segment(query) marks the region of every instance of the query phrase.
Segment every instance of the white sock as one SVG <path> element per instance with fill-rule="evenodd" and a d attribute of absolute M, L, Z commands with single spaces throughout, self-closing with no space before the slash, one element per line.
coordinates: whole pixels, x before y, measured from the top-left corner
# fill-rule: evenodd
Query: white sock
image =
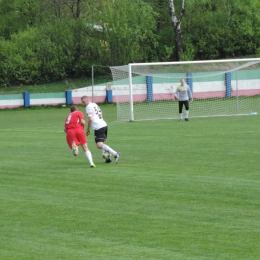
<path fill-rule="evenodd" d="M 184 118 L 188 118 L 189 112 L 189 110 L 186 110 L 185 113 L 186 113 L 186 117 Z"/>
<path fill-rule="evenodd" d="M 102 149 L 103 150 L 108 152 L 114 156 L 118 155 L 117 154 L 117 152 L 115 151 L 107 145 L 105 144 L 103 144 Z"/>
<path fill-rule="evenodd" d="M 90 163 L 93 163 L 92 155 L 90 151 L 89 150 L 85 152 L 85 154 Z"/>
<path fill-rule="evenodd" d="M 182 121 L 182 113 L 180 113 L 179 116 Z"/>

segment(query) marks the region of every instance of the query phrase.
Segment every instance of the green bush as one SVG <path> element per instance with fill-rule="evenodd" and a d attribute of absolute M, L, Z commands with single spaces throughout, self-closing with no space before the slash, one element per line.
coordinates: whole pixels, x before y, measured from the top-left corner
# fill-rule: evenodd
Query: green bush
<path fill-rule="evenodd" d="M 19 85 L 28 84 L 35 84 L 41 82 L 47 82 L 61 80 L 66 77 L 81 76 L 86 72 L 86 67 L 89 67 L 86 56 L 81 53 L 85 53 L 86 43 L 82 44 L 83 40 L 83 37 L 77 37 L 74 26 L 67 27 L 66 24 L 58 23 L 60 24 L 46 26 L 38 28 L 29 28 L 25 31 L 22 31 L 12 35 L 10 40 L 0 39 L 0 70 L 1 74 L 0 82 L 1 86 Z"/>

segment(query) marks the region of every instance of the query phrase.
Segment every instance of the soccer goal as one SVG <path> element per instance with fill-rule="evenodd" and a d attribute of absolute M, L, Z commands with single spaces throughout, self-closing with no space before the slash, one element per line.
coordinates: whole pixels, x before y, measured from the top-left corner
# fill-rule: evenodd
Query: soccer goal
<path fill-rule="evenodd" d="M 113 78 L 113 87 L 116 98 L 117 106 L 117 120 L 122 121 L 172 119 L 179 118 L 178 109 L 178 103 L 174 99 L 174 94 L 177 88 L 180 84 L 180 80 L 184 78 L 192 91 L 194 101 L 190 105 L 190 110 L 189 117 L 206 117 L 257 114 L 260 113 L 260 57 L 253 59 L 218 60 L 204 61 L 194 61 L 154 63 L 134 63 L 123 66 L 110 67 Z"/>

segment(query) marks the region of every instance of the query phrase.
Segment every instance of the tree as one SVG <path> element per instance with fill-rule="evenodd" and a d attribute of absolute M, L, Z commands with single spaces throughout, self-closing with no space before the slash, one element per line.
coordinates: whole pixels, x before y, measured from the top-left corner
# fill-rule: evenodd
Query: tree
<path fill-rule="evenodd" d="M 4 37 L 6 39 L 10 39 L 10 35 L 15 32 L 17 32 L 20 30 L 24 30 L 26 29 L 29 22 L 30 18 L 24 8 L 26 4 L 23 2 L 17 2 L 17 0 L 2 0 L 4 1 L 0 1 L 0 18 L 1 16 L 0 23 L 0 37 Z"/>
<path fill-rule="evenodd" d="M 157 38 L 154 32 L 156 28 L 156 15 L 151 6 L 141 0 L 101 0 L 97 3 L 93 0 L 94 2 L 89 1 L 88 5 L 89 15 L 86 19 L 86 24 L 88 25 L 90 37 L 90 42 L 92 57 L 96 57 L 96 61 L 106 65 L 119 65 L 131 62 L 148 61 L 152 55 L 153 49 L 157 44 Z"/>
<path fill-rule="evenodd" d="M 225 0 L 218 1 L 212 0 L 118 0 L 0 0 L 0 84 L 8 85 L 35 82 L 53 81 L 67 77 L 79 77 L 90 72 L 91 64 L 118 65 L 135 62 L 205 59 L 215 59 L 235 57 L 241 57 L 260 53 L 260 5 L 259 0 Z M 179 7 L 181 13 L 177 15 Z"/>
<path fill-rule="evenodd" d="M 229 0 L 218 1 L 206 0 L 197 1 L 193 0 L 188 2 L 186 8 L 185 19 L 182 27 L 185 32 L 185 45 L 189 44 L 193 46 L 196 59 L 214 59 L 225 58 L 242 57 L 246 55 L 250 55 L 255 54 L 259 43 L 260 10 L 257 6 L 258 0 L 236 0 L 236 2 Z"/>
<path fill-rule="evenodd" d="M 176 55 L 176 59 L 177 61 L 180 60 L 180 55 L 183 51 L 182 39 L 181 22 L 185 12 L 184 6 L 185 2 L 185 0 L 182 0 L 180 15 L 179 19 L 178 19 L 175 11 L 174 0 L 169 0 L 169 11 L 175 35 L 175 42 L 176 50 L 175 48 Z"/>

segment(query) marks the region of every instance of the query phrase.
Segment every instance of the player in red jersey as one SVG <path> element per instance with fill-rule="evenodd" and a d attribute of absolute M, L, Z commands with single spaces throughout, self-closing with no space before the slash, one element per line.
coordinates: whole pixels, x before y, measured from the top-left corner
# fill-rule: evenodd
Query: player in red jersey
<path fill-rule="evenodd" d="M 84 130 L 85 123 L 84 116 L 82 112 L 78 110 L 77 106 L 71 106 L 70 111 L 71 109 L 71 112 L 67 117 L 65 121 L 64 130 L 66 134 L 66 138 L 68 145 L 72 151 L 75 157 L 76 156 L 78 155 L 78 146 L 81 145 L 90 164 L 90 167 L 94 168 L 96 167 L 94 163 L 93 162 L 92 155 L 89 149 L 88 149 L 86 136 Z"/>

